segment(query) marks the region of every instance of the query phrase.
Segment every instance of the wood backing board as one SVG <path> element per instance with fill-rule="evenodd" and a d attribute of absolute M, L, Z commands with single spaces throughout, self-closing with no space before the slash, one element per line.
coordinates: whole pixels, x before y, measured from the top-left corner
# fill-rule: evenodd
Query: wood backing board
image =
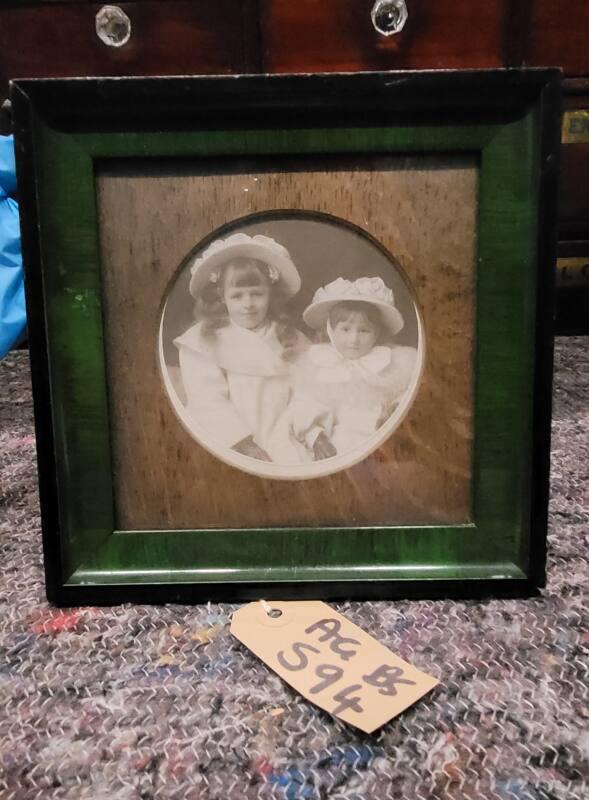
<path fill-rule="evenodd" d="M 254 527 L 460 523 L 471 521 L 471 476 L 476 228 L 478 170 L 472 157 L 380 157 L 333 161 L 329 168 L 297 163 L 236 163 L 234 168 L 178 162 L 159 171 L 106 165 L 97 178 L 107 360 L 109 379 L 117 523 L 122 530 L 209 527 L 243 528 Z M 179 424 L 163 388 L 156 354 L 161 306 L 168 287 L 186 254 L 211 232 L 239 218 L 275 209 L 292 209 L 329 214 L 363 228 L 399 260 L 416 295 L 425 326 L 427 361 L 417 398 L 401 426 L 382 447 L 356 466 L 331 476 L 304 481 L 269 480 L 249 475 L 221 462 L 192 440 Z"/>

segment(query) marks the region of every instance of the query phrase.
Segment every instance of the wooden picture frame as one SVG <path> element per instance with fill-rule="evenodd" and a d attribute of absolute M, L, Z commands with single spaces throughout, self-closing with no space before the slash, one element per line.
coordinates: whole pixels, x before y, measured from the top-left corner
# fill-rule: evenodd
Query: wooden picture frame
<path fill-rule="evenodd" d="M 560 73 L 555 70 L 191 78 L 20 80 L 12 84 L 48 598 L 57 605 L 197 601 L 213 599 L 468 596 L 532 593 L 544 582 L 550 439 L 555 198 L 559 139 Z M 305 473 L 268 474 L 260 456 L 218 452 L 182 422 L 163 373 L 176 374 L 175 349 L 189 298 L 186 289 L 214 250 L 237 233 L 248 242 L 260 234 L 295 253 L 307 306 L 317 300 L 317 288 L 343 276 L 349 284 L 385 276 L 400 304 L 404 290 L 405 349 L 421 353 L 410 400 L 388 433 L 336 469 L 313 474 L 321 457 L 311 448 Z M 310 318 L 302 304 L 295 313 L 299 329 Z M 216 296 L 227 313 L 226 280 Z M 281 265 L 265 282 L 286 281 Z M 379 345 L 387 359 L 401 345 Z M 341 404 L 333 414 L 334 425 L 343 425 Z M 214 285 L 219 275 L 210 269 L 204 277 Z M 192 296 L 202 302 L 202 286 Z"/>

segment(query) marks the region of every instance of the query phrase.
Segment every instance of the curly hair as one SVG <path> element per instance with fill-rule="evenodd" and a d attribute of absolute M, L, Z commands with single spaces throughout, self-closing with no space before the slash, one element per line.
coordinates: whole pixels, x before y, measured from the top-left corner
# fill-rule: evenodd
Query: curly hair
<path fill-rule="evenodd" d="M 202 321 L 202 336 L 210 338 L 216 336 L 217 332 L 229 324 L 229 315 L 223 297 L 225 288 L 229 282 L 234 287 L 270 286 L 271 292 L 267 316 L 268 320 L 276 323 L 277 337 L 283 348 L 282 356 L 286 361 L 293 357 L 298 339 L 297 331 L 285 309 L 288 297 L 281 283 L 276 284 L 271 281 L 269 266 L 259 259 L 244 257 L 236 257 L 226 262 L 220 269 L 217 280 L 209 283 L 204 287 L 196 301 L 195 314 L 197 321 Z"/>

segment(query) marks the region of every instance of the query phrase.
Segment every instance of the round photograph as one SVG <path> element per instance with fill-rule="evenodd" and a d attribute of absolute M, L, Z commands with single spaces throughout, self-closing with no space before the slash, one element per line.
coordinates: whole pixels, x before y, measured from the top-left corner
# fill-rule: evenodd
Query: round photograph
<path fill-rule="evenodd" d="M 394 434 L 418 392 L 425 351 L 423 325 L 413 292 L 397 259 L 362 229 L 328 215 L 290 211 L 275 211 L 243 218 L 217 230 L 196 245 L 179 266 L 163 303 L 159 332 L 159 358 L 165 390 L 176 415 L 188 435 L 222 461 L 251 474 L 268 478 L 299 480 L 330 475 L 360 462 Z"/>

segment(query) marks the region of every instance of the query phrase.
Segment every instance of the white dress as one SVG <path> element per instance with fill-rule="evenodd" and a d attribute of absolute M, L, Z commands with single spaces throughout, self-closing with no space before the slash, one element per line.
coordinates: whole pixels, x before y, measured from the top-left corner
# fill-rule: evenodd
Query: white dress
<path fill-rule="evenodd" d="M 294 437 L 310 449 L 321 431 L 325 433 L 340 455 L 364 444 L 392 413 L 409 387 L 416 363 L 417 353 L 415 348 L 404 346 L 376 346 L 366 355 L 358 359 L 345 359 L 331 343 L 311 346 L 297 365 L 297 380 L 293 401 L 290 408 L 291 422 Z"/>
<path fill-rule="evenodd" d="M 291 435 L 287 410 L 292 394 L 292 385 L 289 365 L 282 357 L 283 348 L 277 337 L 276 323 L 271 322 L 261 331 L 252 331 L 231 323 L 207 337 L 202 336 L 202 323 L 197 323 L 173 341 L 179 350 L 181 378 L 186 397 L 186 409 L 198 426 L 204 428 L 219 448 L 230 448 L 250 436 L 277 464 L 298 464 L 310 460 L 309 455 Z M 301 353 L 309 343 L 302 333 L 298 333 L 297 349 Z"/>

